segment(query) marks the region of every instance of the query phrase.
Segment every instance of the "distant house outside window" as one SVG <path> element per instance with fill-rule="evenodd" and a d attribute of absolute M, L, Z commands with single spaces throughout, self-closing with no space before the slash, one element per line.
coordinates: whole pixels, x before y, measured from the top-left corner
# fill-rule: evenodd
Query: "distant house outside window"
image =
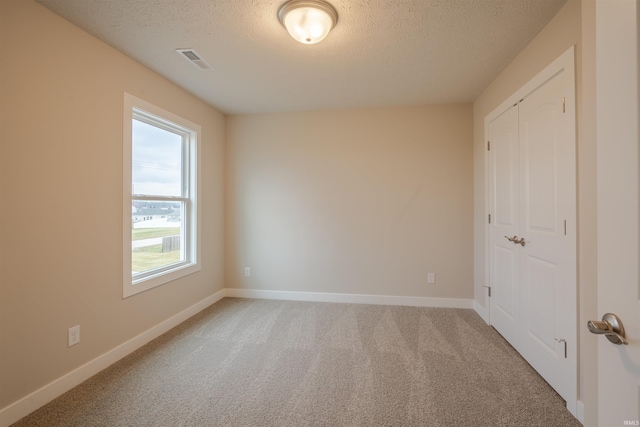
<path fill-rule="evenodd" d="M 123 145 L 124 173 L 124 220 L 123 294 L 125 298 L 200 270 L 198 232 L 198 152 L 201 131 L 200 126 L 133 96 L 125 92 L 124 101 Z"/>

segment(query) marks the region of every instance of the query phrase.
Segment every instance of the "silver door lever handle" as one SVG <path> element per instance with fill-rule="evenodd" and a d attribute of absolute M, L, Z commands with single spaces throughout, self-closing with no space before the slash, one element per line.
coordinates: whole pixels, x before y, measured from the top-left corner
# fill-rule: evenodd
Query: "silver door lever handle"
<path fill-rule="evenodd" d="M 590 332 L 596 334 L 602 334 L 606 336 L 608 340 L 614 344 L 619 345 L 623 344 L 627 346 L 628 342 L 627 339 L 626 341 L 624 328 L 619 318 L 615 314 L 607 313 L 603 316 L 602 321 L 588 321 L 587 326 Z"/>
<path fill-rule="evenodd" d="M 520 244 L 523 246 L 527 245 L 526 244 L 526 242 L 524 238 L 518 238 L 517 234 L 512 237 L 504 236 L 507 240 L 516 244 Z"/>

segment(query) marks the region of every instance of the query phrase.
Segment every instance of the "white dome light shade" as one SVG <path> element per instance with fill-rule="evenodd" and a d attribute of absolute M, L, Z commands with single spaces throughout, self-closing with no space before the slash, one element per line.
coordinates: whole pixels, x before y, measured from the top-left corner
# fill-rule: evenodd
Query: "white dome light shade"
<path fill-rule="evenodd" d="M 294 39 L 304 44 L 314 44 L 322 41 L 337 22 L 337 14 L 334 8 L 326 2 L 318 0 L 291 0 L 283 5 L 278 12 L 278 16 L 280 21 Z"/>

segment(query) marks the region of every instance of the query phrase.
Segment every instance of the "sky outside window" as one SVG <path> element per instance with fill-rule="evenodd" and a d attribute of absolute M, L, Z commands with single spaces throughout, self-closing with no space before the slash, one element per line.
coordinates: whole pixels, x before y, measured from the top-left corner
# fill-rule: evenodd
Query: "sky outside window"
<path fill-rule="evenodd" d="M 182 197 L 182 175 L 181 171 L 182 159 L 182 136 L 143 122 L 132 119 L 132 194 L 138 194 Z"/>

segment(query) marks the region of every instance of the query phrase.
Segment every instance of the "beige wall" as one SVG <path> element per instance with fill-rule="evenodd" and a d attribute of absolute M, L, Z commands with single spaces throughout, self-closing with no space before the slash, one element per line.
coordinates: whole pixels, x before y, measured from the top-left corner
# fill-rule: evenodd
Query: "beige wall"
<path fill-rule="evenodd" d="M 233 288 L 472 299 L 472 190 L 472 110 L 470 104 L 282 114 L 232 116 L 227 119 L 227 168 L 226 285 Z M 427 285 L 427 272 L 437 273 L 437 285 Z M 246 279 L 242 273 L 245 266 L 252 267 L 252 276 Z"/>
<path fill-rule="evenodd" d="M 1 18 L 1 131 L 0 282 L 0 408 L 5 406 L 115 347 L 223 288 L 223 200 L 224 116 L 174 85 L 31 1 L 1 0 Z M 124 90 L 202 126 L 202 271 L 162 287 L 122 300 L 122 116 Z M 66 348 L 67 327 L 81 324 L 81 343 L 75 347 Z"/>
<path fill-rule="evenodd" d="M 569 0 L 556 16 L 481 95 L 474 103 L 474 289 L 476 303 L 483 309 L 488 302 L 485 289 L 481 286 L 486 284 L 485 232 L 486 222 L 485 161 L 484 118 L 509 96 L 516 91 L 572 45 L 576 46 L 577 137 L 578 189 L 578 269 L 579 325 L 583 325 L 589 317 L 595 318 L 596 237 L 595 222 L 596 201 L 595 186 L 595 142 L 589 118 L 593 111 L 586 111 L 583 96 L 583 58 L 582 19 L 583 13 L 590 13 L 583 10 L 583 2 L 590 10 L 593 0 Z M 595 369 L 593 355 L 596 350 L 593 340 L 588 339 L 585 328 L 580 327 L 579 333 L 581 337 L 579 362 L 580 398 L 585 404 L 587 425 L 595 418 L 596 397 L 595 377 L 591 372 Z M 592 72 L 587 67 L 586 73 Z"/>

